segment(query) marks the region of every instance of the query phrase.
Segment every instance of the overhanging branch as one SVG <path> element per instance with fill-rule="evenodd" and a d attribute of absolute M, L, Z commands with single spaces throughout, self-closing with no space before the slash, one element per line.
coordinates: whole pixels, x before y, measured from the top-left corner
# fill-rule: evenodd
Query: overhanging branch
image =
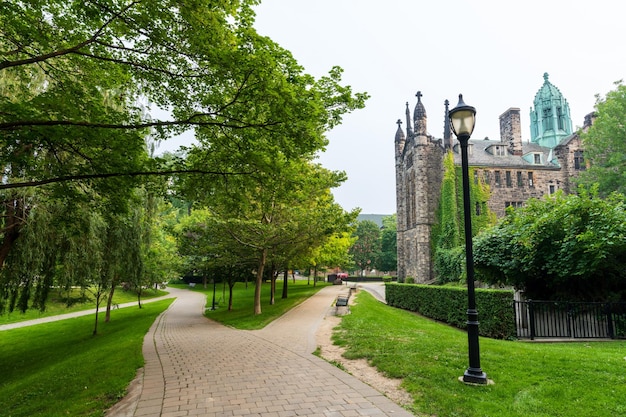
<path fill-rule="evenodd" d="M 225 176 L 248 175 L 252 174 L 252 171 L 234 172 L 225 172 L 194 169 L 184 170 L 157 171 L 143 171 L 123 173 L 107 173 L 93 174 L 71 175 L 40 180 L 20 182 L 16 183 L 0 184 L 0 190 L 36 187 L 49 184 L 64 182 L 76 181 L 94 179 L 103 179 L 117 177 L 161 176 L 166 176 L 180 174 L 193 174 L 212 175 Z"/>

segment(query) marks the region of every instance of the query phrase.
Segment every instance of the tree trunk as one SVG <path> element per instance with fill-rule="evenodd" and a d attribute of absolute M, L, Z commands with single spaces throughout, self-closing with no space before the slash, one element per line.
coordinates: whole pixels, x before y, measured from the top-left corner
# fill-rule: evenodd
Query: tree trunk
<path fill-rule="evenodd" d="M 271 284 L 270 293 L 270 305 L 274 305 L 275 303 L 275 299 L 276 279 L 277 277 L 273 272 L 272 275 L 270 279 Z"/>
<path fill-rule="evenodd" d="M 232 283 L 229 280 L 229 296 L 228 307 L 228 311 L 230 311 L 232 310 L 233 300 L 233 288 L 235 284 L 234 280 Z"/>
<path fill-rule="evenodd" d="M 110 315 L 112 303 L 112 301 L 114 294 L 116 285 L 115 284 L 115 279 L 112 283 L 110 291 L 108 296 L 106 310 L 105 318 L 105 322 L 109 322 L 110 320 Z"/>
<path fill-rule="evenodd" d="M 315 287 L 316 286 L 317 278 L 317 264 L 314 268 L 314 269 L 313 286 Z"/>
<path fill-rule="evenodd" d="M 14 243 L 20 235 L 21 228 L 23 227 L 27 214 L 23 204 L 23 199 L 19 198 L 15 198 L 4 202 L 6 212 L 5 217 L 4 237 L 0 246 L 0 267 L 1 269 L 12 248 Z"/>
<path fill-rule="evenodd" d="M 284 299 L 288 298 L 288 271 L 286 270 L 284 271 L 283 282 L 282 295 L 282 299 Z"/>
<path fill-rule="evenodd" d="M 261 305 L 261 289 L 263 282 L 263 277 L 264 269 L 267 257 L 268 250 L 265 248 L 261 250 L 257 268 L 256 283 L 254 298 L 254 314 L 259 316 L 262 312 Z"/>

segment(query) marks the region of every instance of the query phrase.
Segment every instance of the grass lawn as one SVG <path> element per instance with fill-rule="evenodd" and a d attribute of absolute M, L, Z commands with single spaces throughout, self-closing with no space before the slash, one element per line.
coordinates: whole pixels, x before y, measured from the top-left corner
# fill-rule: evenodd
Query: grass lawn
<path fill-rule="evenodd" d="M 0 415 L 15 417 L 47 416 L 100 416 L 123 396 L 128 385 L 136 375 L 136 370 L 143 365 L 142 348 L 143 338 L 158 315 L 169 306 L 173 298 L 142 305 L 142 309 L 130 307 L 112 311 L 112 320 L 106 324 L 102 313 L 97 337 L 92 335 L 94 317 L 92 315 L 0 332 Z"/>
<path fill-rule="evenodd" d="M 383 305 L 362 290 L 358 295 L 357 304 L 351 308 L 352 314 L 344 316 L 334 336 L 335 342 L 347 348 L 346 356 L 350 358 L 364 358 L 389 376 L 403 379 L 403 386 L 414 398 L 414 412 L 418 415 L 445 417 L 479 416 L 494 417 L 514 416 L 535 417 L 577 416 L 610 417 L 626 415 L 626 342 L 588 342 L 536 343 L 480 338 L 481 367 L 496 384 L 485 386 L 469 386 L 457 381 L 468 366 L 467 333 L 408 312 Z"/>
<path fill-rule="evenodd" d="M 254 304 L 254 284 L 249 282 L 246 289 L 246 283 L 236 283 L 233 289 L 233 309 L 228 312 L 228 288 L 219 283 L 216 287 L 216 310 L 212 310 L 213 290 L 212 284 L 208 284 L 205 290 L 201 284 L 196 285 L 192 290 L 207 294 L 206 317 L 235 328 L 250 330 L 262 328 L 327 285 L 333 285 L 323 282 L 317 282 L 315 286 L 307 281 L 299 279 L 295 281 L 289 278 L 288 289 L 288 298 L 282 299 L 283 280 L 279 279 L 276 284 L 275 304 L 270 305 L 270 283 L 263 283 L 261 294 L 261 302 L 262 314 L 255 316 L 253 308 Z M 184 285 L 175 285 L 179 288 L 190 288 Z"/>
<path fill-rule="evenodd" d="M 87 300 L 83 302 L 77 301 L 81 292 L 77 289 L 72 290 L 73 303 L 68 306 L 66 301 L 62 299 L 62 295 L 58 289 L 53 289 L 50 293 L 46 304 L 46 308 L 44 312 L 34 309 L 30 309 L 23 313 L 16 311 L 10 313 L 6 312 L 0 315 L 0 325 L 46 317 L 78 311 L 86 310 L 95 308 L 95 301 L 89 292 L 86 292 Z M 114 295 L 113 304 L 120 304 L 137 301 L 137 296 L 135 292 L 131 291 L 124 291 L 120 288 L 117 288 Z M 167 294 L 167 291 L 149 289 L 142 292 L 142 301 Z M 106 308 L 106 297 L 101 301 L 100 308 Z"/>

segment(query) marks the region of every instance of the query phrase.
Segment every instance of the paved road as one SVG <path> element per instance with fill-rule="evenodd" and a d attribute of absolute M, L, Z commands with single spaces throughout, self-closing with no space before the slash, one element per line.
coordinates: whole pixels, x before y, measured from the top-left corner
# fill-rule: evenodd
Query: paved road
<path fill-rule="evenodd" d="M 297 416 L 320 417 L 383 416 L 407 417 L 412 415 L 369 386 L 310 353 L 316 348 L 314 334 L 324 317 L 332 312 L 334 298 L 346 287 L 333 286 L 327 287 L 262 330 L 254 331 L 240 331 L 220 325 L 203 317 L 205 297 L 200 294 L 183 290 L 171 290 L 178 299 L 154 323 L 144 341 L 145 367 L 133 384 L 128 396 L 107 413 L 108 417 L 147 416 L 176 417 L 181 416 L 203 416 L 284 417 Z"/>

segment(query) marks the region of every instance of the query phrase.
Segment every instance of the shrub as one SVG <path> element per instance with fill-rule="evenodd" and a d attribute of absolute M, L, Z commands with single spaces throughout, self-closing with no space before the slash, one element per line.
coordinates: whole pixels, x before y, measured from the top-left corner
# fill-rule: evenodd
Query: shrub
<path fill-rule="evenodd" d="M 386 299 L 388 305 L 419 313 L 424 316 L 447 323 L 461 329 L 467 329 L 467 288 L 446 287 L 430 285 L 407 285 L 386 283 Z M 476 302 L 480 320 L 479 335 L 499 339 L 511 339 L 516 337 L 515 317 L 513 307 L 513 292 L 509 290 L 476 289 Z"/>

